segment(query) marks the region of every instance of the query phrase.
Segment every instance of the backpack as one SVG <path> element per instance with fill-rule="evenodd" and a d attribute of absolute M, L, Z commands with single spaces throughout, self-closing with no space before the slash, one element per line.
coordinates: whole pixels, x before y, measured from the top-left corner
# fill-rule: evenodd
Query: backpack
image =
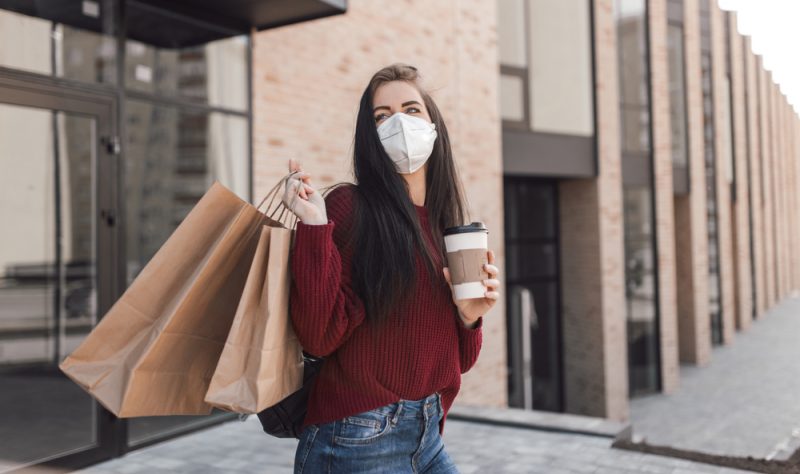
<path fill-rule="evenodd" d="M 310 390 L 323 364 L 324 359 L 315 357 L 303 352 L 304 362 L 303 386 L 276 404 L 257 413 L 258 418 L 265 433 L 280 438 L 300 438 L 301 429 L 307 410 L 307 403 Z M 242 415 L 239 419 L 244 420 L 247 415 Z"/>

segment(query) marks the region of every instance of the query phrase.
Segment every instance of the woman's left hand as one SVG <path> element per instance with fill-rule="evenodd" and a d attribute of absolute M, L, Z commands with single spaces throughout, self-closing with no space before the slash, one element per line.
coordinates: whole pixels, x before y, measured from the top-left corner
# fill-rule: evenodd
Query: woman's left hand
<path fill-rule="evenodd" d="M 462 322 L 466 327 L 470 328 L 474 327 L 478 319 L 489 311 L 499 297 L 499 280 L 496 278 L 498 273 L 498 268 L 493 264 L 495 259 L 493 251 L 487 249 L 487 255 L 488 263 L 484 264 L 483 269 L 489 274 L 489 278 L 482 282 L 487 289 L 482 298 L 475 298 L 456 300 L 451 281 L 448 267 L 443 268 L 445 278 L 451 289 L 451 293 L 454 302 L 458 308 L 460 317 Z"/>

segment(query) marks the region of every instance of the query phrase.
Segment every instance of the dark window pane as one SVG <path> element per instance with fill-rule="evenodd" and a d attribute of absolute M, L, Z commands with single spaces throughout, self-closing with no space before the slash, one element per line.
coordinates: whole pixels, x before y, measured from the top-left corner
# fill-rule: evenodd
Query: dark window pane
<path fill-rule="evenodd" d="M 658 344 L 656 327 L 657 321 L 655 285 L 655 273 L 652 204 L 652 193 L 650 188 L 627 188 L 623 189 L 624 207 L 624 232 L 626 307 L 629 354 L 629 370 L 630 390 L 632 395 L 651 392 L 658 390 L 659 370 L 657 360 Z"/>
<path fill-rule="evenodd" d="M 510 181 L 505 187 L 505 202 L 509 207 L 506 212 L 506 226 L 507 238 L 513 239 L 522 238 L 548 238 L 553 239 L 557 237 L 556 193 L 553 185 L 530 184 L 520 181 Z"/>
<path fill-rule="evenodd" d="M 555 277 L 557 275 L 558 263 L 557 246 L 553 243 L 509 243 L 507 246 L 508 258 L 507 264 L 508 272 L 507 279 L 514 280 L 529 278 Z"/>

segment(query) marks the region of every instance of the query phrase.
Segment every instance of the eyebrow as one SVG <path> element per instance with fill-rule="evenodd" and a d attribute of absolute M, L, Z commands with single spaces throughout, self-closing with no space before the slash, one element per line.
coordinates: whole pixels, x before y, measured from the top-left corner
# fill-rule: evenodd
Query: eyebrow
<path fill-rule="evenodd" d="M 421 106 L 423 105 L 418 102 L 419 101 L 413 100 L 412 101 L 408 101 L 401 104 L 401 107 L 405 107 L 409 105 L 414 104 Z M 373 112 L 382 109 L 390 110 L 390 107 L 385 105 L 381 105 L 374 108 Z"/>

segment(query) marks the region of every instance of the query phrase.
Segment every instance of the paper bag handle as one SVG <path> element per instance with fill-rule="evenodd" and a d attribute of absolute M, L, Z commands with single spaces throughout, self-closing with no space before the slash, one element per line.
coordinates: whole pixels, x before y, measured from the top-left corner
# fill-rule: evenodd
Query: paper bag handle
<path fill-rule="evenodd" d="M 269 198 L 269 202 L 263 212 L 272 219 L 282 224 L 287 228 L 294 229 L 298 219 L 297 216 L 286 207 L 282 200 L 279 200 L 278 203 L 270 213 L 269 211 L 282 188 L 291 176 L 300 171 L 293 171 L 282 177 L 268 192 L 256 208 L 259 210 Z M 288 212 L 288 217 L 292 222 L 291 226 L 287 225 L 284 216 Z M 276 218 L 274 216 L 278 209 L 282 209 L 280 213 Z M 298 190 L 293 199 L 299 195 L 300 186 Z"/>

